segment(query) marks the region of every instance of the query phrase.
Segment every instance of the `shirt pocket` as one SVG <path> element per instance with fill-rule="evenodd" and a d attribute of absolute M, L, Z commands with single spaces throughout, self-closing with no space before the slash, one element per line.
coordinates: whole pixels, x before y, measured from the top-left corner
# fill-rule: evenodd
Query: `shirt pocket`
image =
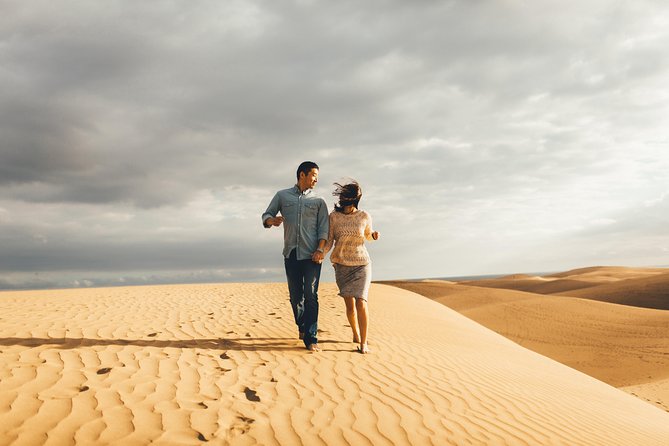
<path fill-rule="evenodd" d="M 315 229 L 317 225 L 318 207 L 318 203 L 312 203 L 306 202 L 308 203 L 304 203 L 303 214 L 303 223 L 307 228 L 311 229 Z"/>
<path fill-rule="evenodd" d="M 316 203 L 310 203 L 308 202 L 304 204 L 304 215 L 309 218 L 312 219 L 316 220 L 318 213 L 318 204 Z"/>

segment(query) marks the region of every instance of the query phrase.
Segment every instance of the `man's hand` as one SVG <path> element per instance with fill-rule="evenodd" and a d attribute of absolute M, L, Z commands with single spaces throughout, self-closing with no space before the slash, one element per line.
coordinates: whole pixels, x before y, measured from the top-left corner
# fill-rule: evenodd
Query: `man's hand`
<path fill-rule="evenodd" d="M 323 262 L 325 256 L 323 252 L 316 250 L 312 255 L 312 261 L 319 264 Z"/>
<path fill-rule="evenodd" d="M 279 217 L 271 217 L 266 220 L 267 225 L 271 226 L 275 226 L 277 227 L 281 225 L 284 220 L 285 219 L 281 216 L 277 216 Z"/>

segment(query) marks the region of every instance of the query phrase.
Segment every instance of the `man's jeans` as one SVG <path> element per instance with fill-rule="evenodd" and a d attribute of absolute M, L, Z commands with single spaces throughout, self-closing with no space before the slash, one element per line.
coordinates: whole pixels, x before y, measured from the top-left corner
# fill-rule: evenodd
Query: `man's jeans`
<path fill-rule="evenodd" d="M 296 255 L 296 250 L 293 250 L 288 258 L 284 259 L 291 304 L 293 310 L 295 321 L 300 332 L 304 334 L 304 343 L 307 347 L 318 342 L 317 337 L 317 325 L 319 308 L 318 299 L 318 289 L 321 270 L 322 265 L 314 262 L 310 259 L 301 260 L 297 260 Z"/>

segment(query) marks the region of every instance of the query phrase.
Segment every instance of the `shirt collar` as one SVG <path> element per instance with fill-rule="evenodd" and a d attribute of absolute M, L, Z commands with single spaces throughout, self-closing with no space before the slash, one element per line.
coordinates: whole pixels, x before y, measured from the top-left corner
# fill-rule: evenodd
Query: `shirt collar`
<path fill-rule="evenodd" d="M 296 183 L 293 189 L 297 195 L 309 195 L 312 191 L 312 189 L 308 189 L 303 192 L 301 192 L 299 187 Z"/>

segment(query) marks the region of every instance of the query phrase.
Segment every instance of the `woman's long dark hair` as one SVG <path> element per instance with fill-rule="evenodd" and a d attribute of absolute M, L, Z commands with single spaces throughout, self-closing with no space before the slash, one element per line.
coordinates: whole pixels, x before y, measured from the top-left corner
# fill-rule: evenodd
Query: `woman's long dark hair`
<path fill-rule="evenodd" d="M 346 206 L 353 205 L 357 208 L 362 195 L 362 190 L 359 184 L 354 179 L 352 181 L 346 184 L 334 183 L 335 190 L 332 194 L 338 198 L 338 203 L 335 204 L 335 211 L 339 212 L 343 212 L 343 208 Z"/>

